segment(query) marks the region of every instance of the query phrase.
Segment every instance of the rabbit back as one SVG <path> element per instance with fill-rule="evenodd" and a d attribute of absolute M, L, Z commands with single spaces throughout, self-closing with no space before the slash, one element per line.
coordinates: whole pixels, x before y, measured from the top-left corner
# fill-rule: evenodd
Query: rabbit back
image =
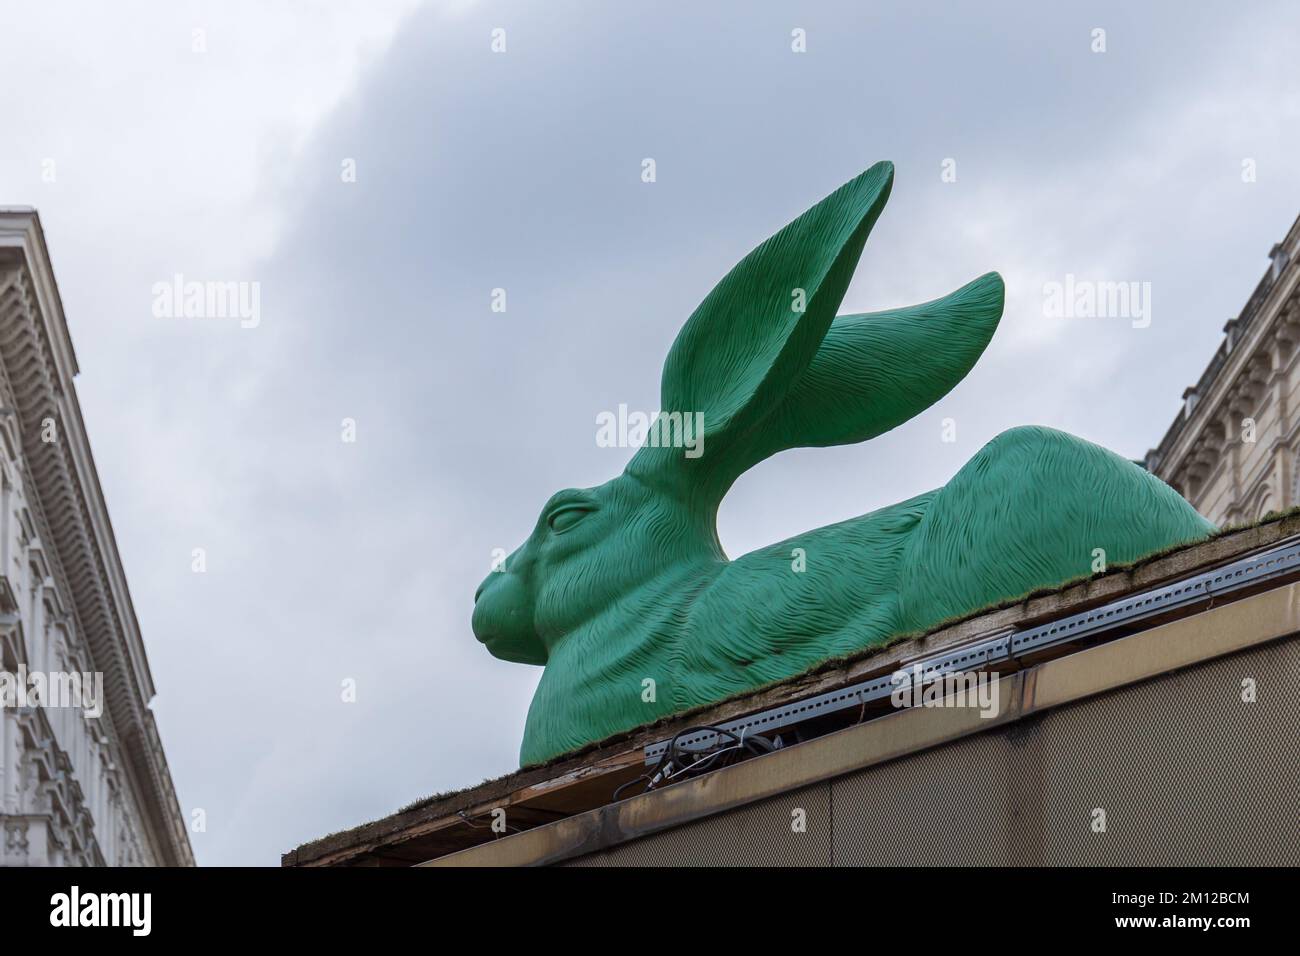
<path fill-rule="evenodd" d="M 909 542 L 902 564 L 899 625 L 906 630 L 927 630 L 944 621 L 1097 573 L 1109 566 L 1127 564 L 1159 551 L 1209 536 L 1216 528 L 1168 485 L 1133 462 L 1081 438 L 1043 426 L 1022 426 L 1005 431 L 986 444 L 937 494 Z"/>
<path fill-rule="evenodd" d="M 828 659 L 887 643 L 898 631 L 900 574 L 908 541 L 923 518 L 936 492 L 928 492 L 903 502 L 832 525 L 816 529 L 744 555 L 724 566 L 708 589 L 702 592 L 689 613 L 686 637 L 676 643 L 670 661 L 685 706 L 696 706 L 798 674 Z"/>

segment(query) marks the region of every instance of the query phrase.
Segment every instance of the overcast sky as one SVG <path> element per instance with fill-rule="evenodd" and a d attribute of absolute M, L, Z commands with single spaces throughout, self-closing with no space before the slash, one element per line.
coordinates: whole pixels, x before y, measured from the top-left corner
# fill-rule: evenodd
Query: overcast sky
<path fill-rule="evenodd" d="M 382 816 L 431 792 L 461 788 L 514 769 L 527 705 L 541 670 L 491 659 L 469 631 L 473 593 L 498 548 L 513 550 L 552 491 L 613 478 L 631 451 L 595 445 L 595 415 L 619 407 L 656 410 L 661 362 L 679 326 L 718 279 L 752 246 L 877 159 L 896 163 L 894 194 L 870 240 L 842 311 L 874 310 L 933 298 L 992 268 L 1006 277 L 1007 314 L 983 361 L 948 398 L 898 430 L 859 447 L 789 452 L 743 476 L 723 506 L 719 533 L 732 556 L 810 528 L 851 517 L 943 484 L 988 439 L 1014 424 L 1051 424 L 1138 458 L 1157 443 L 1300 208 L 1300 18 L 1288 2 L 1089 4 L 708 3 L 282 2 L 0 3 L 0 202 L 39 208 L 81 368 L 78 391 L 159 692 L 154 707 L 183 810 L 205 809 L 208 831 L 190 835 L 201 864 L 272 864 L 298 843 Z M 260 322 L 155 317 L 152 288 L 179 273 L 189 279 L 259 283 Z M 1150 323 L 1045 316 L 1043 286 L 1066 278 L 1151 283 Z M 957 442 L 940 441 L 943 418 L 957 421 Z M 491 311 L 492 289 L 506 289 L 507 312 Z M 192 572 L 193 549 L 206 549 L 207 573 Z M 656 160 L 656 182 L 641 181 L 643 159 Z M 505 29 L 506 52 L 491 51 L 493 29 Z M 342 420 L 356 420 L 356 442 L 342 441 Z M 806 53 L 791 51 L 794 29 L 806 31 Z"/>

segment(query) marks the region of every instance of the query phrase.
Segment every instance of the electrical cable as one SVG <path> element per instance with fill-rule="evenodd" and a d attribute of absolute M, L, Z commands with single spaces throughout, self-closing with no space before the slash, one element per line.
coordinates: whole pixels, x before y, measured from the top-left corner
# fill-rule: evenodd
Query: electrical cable
<path fill-rule="evenodd" d="M 648 792 L 668 780 L 684 779 L 733 763 L 739 755 L 757 756 L 774 751 L 779 745 L 760 735 L 746 736 L 721 727 L 702 725 L 682 729 L 670 740 L 662 756 L 650 772 L 623 784 L 615 790 L 614 799 L 619 800 L 625 790 L 636 784 L 644 782 L 645 786 L 641 792 Z M 716 738 L 730 738 L 734 744 L 713 749 L 692 749 L 678 743 L 681 737 L 702 732 L 713 733 Z"/>

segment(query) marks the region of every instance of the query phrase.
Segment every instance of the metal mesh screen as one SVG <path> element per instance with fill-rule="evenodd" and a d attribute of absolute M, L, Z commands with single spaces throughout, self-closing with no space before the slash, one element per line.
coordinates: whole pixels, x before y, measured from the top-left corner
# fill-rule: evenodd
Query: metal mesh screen
<path fill-rule="evenodd" d="M 1300 691 L 1300 641 L 1289 639 L 1076 703 L 979 735 L 628 843 L 570 863 L 578 865 L 1275 865 L 1300 865 L 1296 793 L 1300 786 L 1300 735 L 1296 720 Z M 806 809 L 806 833 L 792 832 L 792 809 Z M 1255 681 L 1256 701 L 1243 702 L 1243 680 Z"/>
<path fill-rule="evenodd" d="M 793 866 L 828 865 L 831 861 L 831 826 L 830 783 L 823 783 L 611 848 L 607 851 L 571 861 L 570 865 L 627 866 Z M 797 827 L 796 811 L 803 811 L 802 832 Z"/>
<path fill-rule="evenodd" d="M 1300 692 L 1300 641 L 1291 640 L 1113 693 L 1103 702 L 1077 707 L 1065 718 L 1044 721 L 1041 746 L 1046 764 L 1043 811 L 1048 835 L 1041 862 L 1051 865 L 1296 865 L 1300 860 Z M 1096 834 L 1088 824 L 1096 807 L 1106 810 L 1106 832 Z M 1256 682 L 1256 702 L 1243 703 L 1243 679 Z"/>
<path fill-rule="evenodd" d="M 1016 862 L 1012 844 L 1014 835 L 1024 824 L 1020 810 L 1010 798 L 1018 745 L 1009 743 L 1005 735 L 988 733 L 970 737 L 833 781 L 836 814 L 832 830 L 836 864 L 843 865 L 902 866 L 945 865 L 1010 865 Z"/>

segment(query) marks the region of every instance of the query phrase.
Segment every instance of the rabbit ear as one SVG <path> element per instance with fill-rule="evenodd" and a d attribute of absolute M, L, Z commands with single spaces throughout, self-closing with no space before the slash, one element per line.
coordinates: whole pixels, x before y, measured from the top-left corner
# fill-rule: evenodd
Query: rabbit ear
<path fill-rule="evenodd" d="M 876 313 L 837 316 L 813 359 L 781 405 L 751 444 L 747 467 L 784 449 L 854 443 L 875 437 L 914 417 L 944 396 L 963 379 L 986 348 L 1000 320 L 1004 303 L 1004 283 L 995 271 L 974 280 L 946 297 L 916 306 Z"/>
<path fill-rule="evenodd" d="M 663 411 L 702 417 L 706 451 L 695 467 L 694 483 L 720 484 L 718 497 L 738 474 L 733 451 L 745 443 L 745 431 L 781 406 L 783 398 L 808 367 L 832 323 L 868 235 L 888 197 L 893 179 L 893 165 L 883 161 L 851 180 L 753 250 L 717 284 L 680 330 L 665 362 L 661 388 Z M 682 454 L 663 455 L 664 449 L 643 449 L 628 468 L 643 474 L 681 469 Z"/>

